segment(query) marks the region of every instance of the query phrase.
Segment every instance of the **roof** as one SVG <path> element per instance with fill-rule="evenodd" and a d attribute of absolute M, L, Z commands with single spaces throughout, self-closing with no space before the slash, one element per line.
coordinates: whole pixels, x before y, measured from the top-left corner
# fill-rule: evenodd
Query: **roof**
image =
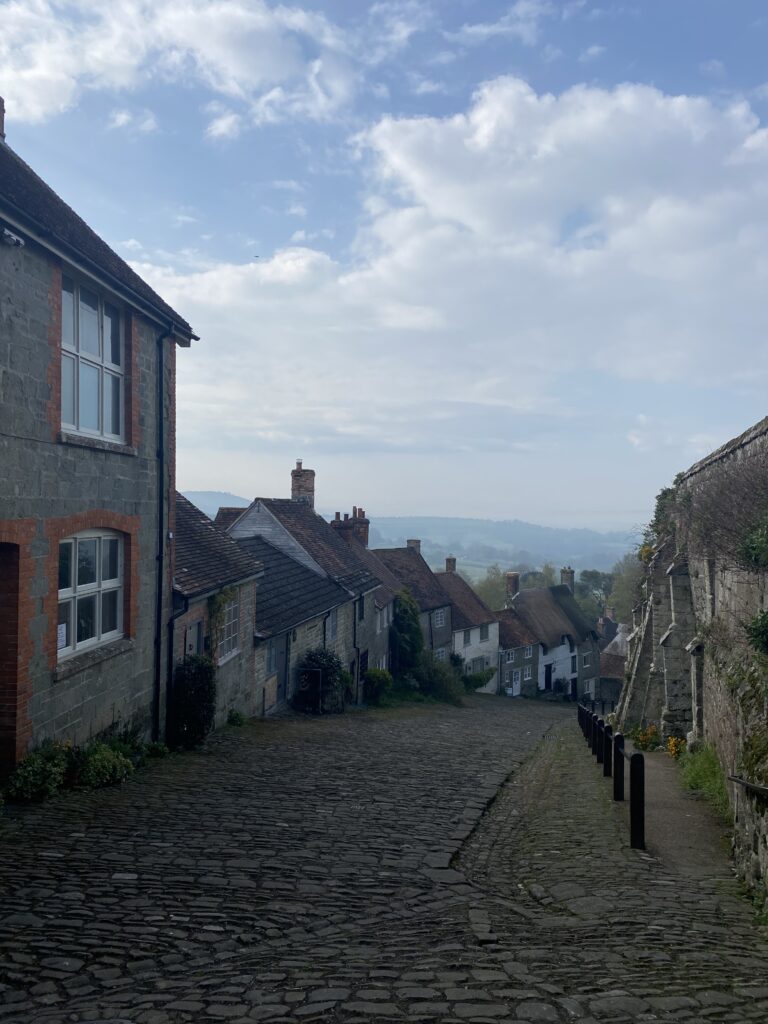
<path fill-rule="evenodd" d="M 615 636 L 608 645 L 604 648 L 604 653 L 611 655 L 617 655 L 626 658 L 629 652 L 629 636 L 632 628 L 626 624 L 620 624 Z"/>
<path fill-rule="evenodd" d="M 434 573 L 441 586 L 446 593 L 452 606 L 452 626 L 454 631 L 487 624 L 497 621 L 497 615 L 489 609 L 463 577 L 455 572 L 444 572 Z"/>
<path fill-rule="evenodd" d="M 506 650 L 538 644 L 539 640 L 536 636 L 524 623 L 513 608 L 509 608 L 497 612 L 499 624 L 499 644 L 501 648 Z"/>
<path fill-rule="evenodd" d="M 618 654 L 606 653 L 605 651 L 600 654 L 600 678 L 624 680 L 625 672 L 626 659 Z"/>
<path fill-rule="evenodd" d="M 329 523 L 305 502 L 291 499 L 262 499 L 257 499 L 270 512 L 330 578 L 357 595 L 369 591 L 378 585 L 379 581 L 374 574 L 347 543 L 339 537 Z"/>
<path fill-rule="evenodd" d="M 42 244 L 60 248 L 65 255 L 69 253 L 106 284 L 129 293 L 126 298 L 133 301 L 137 298 L 148 307 L 164 322 L 170 322 L 178 333 L 187 341 L 194 336 L 190 325 L 171 307 L 117 254 L 6 144 L 0 142 L 0 210 L 6 211 L 7 216 L 36 235 Z"/>
<path fill-rule="evenodd" d="M 326 577 L 320 576 L 260 537 L 252 537 L 233 542 L 249 556 L 257 560 L 263 567 L 263 574 L 258 583 L 255 618 L 256 628 L 259 633 L 268 636 L 279 634 L 349 601 L 349 594 L 343 588 Z"/>
<path fill-rule="evenodd" d="M 447 606 L 451 603 L 446 591 L 441 587 L 439 581 L 419 552 L 415 548 L 406 547 L 402 548 L 373 549 L 373 553 L 386 567 L 399 582 L 400 588 L 407 587 L 416 601 L 420 611 L 425 612 L 438 608 Z"/>
<path fill-rule="evenodd" d="M 521 590 L 513 599 L 511 605 L 525 625 L 536 637 L 538 642 L 543 643 L 548 647 L 560 646 L 562 635 L 570 635 L 579 643 L 583 642 L 587 637 L 593 634 L 593 630 L 577 604 L 568 586 L 561 585 L 552 587 Z"/>
<path fill-rule="evenodd" d="M 343 541 L 349 545 L 357 557 L 366 564 L 372 573 L 380 580 L 382 585 L 376 588 L 373 595 L 375 603 L 378 607 L 382 608 L 392 601 L 397 593 L 403 588 L 400 582 L 390 571 L 381 559 L 376 556 L 375 552 L 367 548 L 353 536 L 349 536 Z"/>
<path fill-rule="evenodd" d="M 235 583 L 256 577 L 261 571 L 261 565 L 211 522 L 209 517 L 181 494 L 176 491 L 175 558 L 174 588 L 185 597 L 189 598 L 204 595 Z"/>
<path fill-rule="evenodd" d="M 246 510 L 246 507 L 220 507 L 217 512 L 214 521 L 216 526 L 225 531 L 235 523 Z"/>
<path fill-rule="evenodd" d="M 695 476 L 709 466 L 727 457 L 752 444 L 760 438 L 768 436 L 768 417 L 765 417 L 737 437 L 729 441 L 694 464 L 679 477 L 681 482 L 686 481 Z"/>

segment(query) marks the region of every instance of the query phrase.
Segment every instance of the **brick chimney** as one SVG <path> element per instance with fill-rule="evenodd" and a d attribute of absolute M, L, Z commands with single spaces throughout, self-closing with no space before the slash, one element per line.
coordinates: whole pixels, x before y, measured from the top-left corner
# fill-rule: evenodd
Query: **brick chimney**
<path fill-rule="evenodd" d="M 445 571 L 448 573 L 456 573 L 456 558 L 452 556 L 447 556 L 445 562 Z"/>
<path fill-rule="evenodd" d="M 520 588 L 520 576 L 519 572 L 513 571 L 506 572 L 505 605 L 506 608 L 511 607 L 513 599 L 519 592 Z"/>
<path fill-rule="evenodd" d="M 315 471 L 310 469 L 304 469 L 302 465 L 302 460 L 297 460 L 296 468 L 291 471 L 291 500 L 304 502 L 314 510 Z"/>
<path fill-rule="evenodd" d="M 335 512 L 335 517 L 330 524 L 339 534 L 345 540 L 353 536 L 366 548 L 368 545 L 370 520 L 366 517 L 364 509 L 354 506 L 351 518 L 346 512 L 342 521 L 340 512 Z"/>
<path fill-rule="evenodd" d="M 575 571 L 569 566 L 567 567 L 563 567 L 560 572 L 560 577 L 561 585 L 568 586 L 572 594 L 575 592 Z"/>
<path fill-rule="evenodd" d="M 5 141 L 5 105 L 3 97 L 0 97 L 0 141 Z"/>
<path fill-rule="evenodd" d="M 408 548 L 413 548 L 416 552 L 420 554 L 420 549 L 421 543 L 420 539 L 407 539 L 406 544 Z"/>

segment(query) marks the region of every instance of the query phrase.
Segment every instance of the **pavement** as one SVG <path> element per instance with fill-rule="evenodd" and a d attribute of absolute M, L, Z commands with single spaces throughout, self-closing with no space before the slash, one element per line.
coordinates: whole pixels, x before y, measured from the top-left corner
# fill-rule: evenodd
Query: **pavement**
<path fill-rule="evenodd" d="M 0 838 L 0 1024 L 250 1022 L 497 1021 L 607 1022 L 659 1020 L 768 1021 L 768 938 L 737 891 L 718 838 L 709 860 L 688 871 L 680 843 L 667 858 L 649 807 L 647 852 L 630 851 L 624 810 L 616 806 L 578 731 L 573 707 L 475 695 L 460 709 L 434 705 L 311 719 L 261 721 L 216 733 L 202 751 L 159 762 L 117 789 L 67 794 L 11 819 Z M 681 799 L 711 826 L 706 807 Z M 677 784 L 672 763 L 666 790 Z M 705 828 L 698 844 L 712 843 Z"/>

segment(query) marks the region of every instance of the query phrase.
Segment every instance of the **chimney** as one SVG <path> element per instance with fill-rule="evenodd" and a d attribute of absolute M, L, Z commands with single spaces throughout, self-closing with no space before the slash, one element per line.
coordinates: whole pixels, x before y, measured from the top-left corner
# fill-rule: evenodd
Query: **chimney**
<path fill-rule="evenodd" d="M 408 548 L 413 548 L 416 552 L 420 554 L 420 547 L 421 543 L 420 539 L 407 539 L 406 543 Z"/>
<path fill-rule="evenodd" d="M 445 562 L 445 571 L 448 573 L 456 573 L 456 558 L 452 556 L 447 556 Z"/>
<path fill-rule="evenodd" d="M 511 607 L 513 599 L 518 593 L 520 588 L 520 576 L 519 572 L 513 571 L 506 572 L 506 593 L 505 608 Z"/>
<path fill-rule="evenodd" d="M 568 587 L 572 594 L 575 592 L 575 571 L 569 566 L 561 569 L 560 574 L 561 585 L 564 585 Z"/>
<path fill-rule="evenodd" d="M 363 546 L 368 547 L 370 521 L 365 516 L 364 508 L 353 507 L 352 517 L 346 512 L 342 521 L 340 512 L 337 512 L 330 525 L 335 528 L 341 537 L 346 540 L 353 535 Z"/>
<path fill-rule="evenodd" d="M 314 509 L 314 491 L 315 471 L 310 469 L 303 469 L 302 464 L 302 460 L 297 460 L 296 468 L 291 471 L 291 500 L 304 502 Z"/>
<path fill-rule="evenodd" d="M 5 106 L 4 99 L 0 96 L 0 141 L 5 141 Z"/>

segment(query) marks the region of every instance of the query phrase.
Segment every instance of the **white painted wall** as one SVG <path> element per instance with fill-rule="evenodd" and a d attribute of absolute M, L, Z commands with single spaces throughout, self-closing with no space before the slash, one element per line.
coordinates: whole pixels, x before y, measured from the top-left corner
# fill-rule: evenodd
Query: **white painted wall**
<path fill-rule="evenodd" d="M 453 652 L 460 655 L 467 661 L 482 657 L 489 660 L 488 668 L 494 669 L 494 675 L 487 685 L 476 692 L 496 693 L 498 685 L 499 622 L 488 623 L 488 640 L 480 641 L 480 627 L 473 627 L 470 631 L 470 643 L 465 646 L 464 641 L 464 630 L 454 630 L 453 635 Z"/>

